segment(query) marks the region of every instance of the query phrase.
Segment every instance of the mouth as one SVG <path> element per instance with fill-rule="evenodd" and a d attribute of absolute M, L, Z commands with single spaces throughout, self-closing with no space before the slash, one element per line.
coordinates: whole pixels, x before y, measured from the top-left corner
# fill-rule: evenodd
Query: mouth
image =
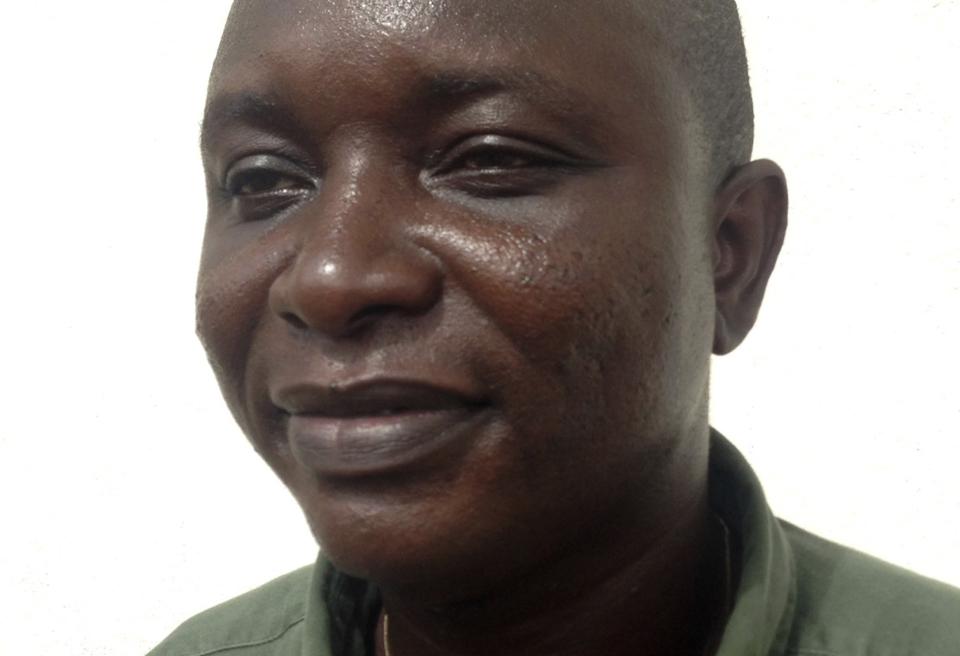
<path fill-rule="evenodd" d="M 367 476 L 392 472 L 427 464 L 457 445 L 462 443 L 486 414 L 489 403 L 472 393 L 427 383 L 380 379 L 342 385 L 298 385 L 282 388 L 274 395 L 274 403 L 286 414 L 286 433 L 294 456 L 302 465 L 320 475 L 333 476 Z"/>

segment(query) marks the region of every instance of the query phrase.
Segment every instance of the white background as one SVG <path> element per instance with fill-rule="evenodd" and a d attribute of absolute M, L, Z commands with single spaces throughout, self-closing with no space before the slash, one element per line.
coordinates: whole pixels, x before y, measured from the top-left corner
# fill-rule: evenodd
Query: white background
<path fill-rule="evenodd" d="M 7 2 L 0 18 L 2 113 L 0 280 L 2 286 L 0 468 L 0 653 L 37 655 L 142 654 L 186 616 L 313 559 L 314 546 L 295 504 L 253 453 L 226 413 L 193 333 L 192 286 L 205 211 L 196 141 L 206 77 L 228 4 L 225 0 L 95 1 Z M 713 422 L 749 454 L 778 513 L 812 530 L 960 586 L 960 384 L 960 203 L 958 199 L 960 2 L 951 0 L 749 0 L 741 3 L 752 62 L 758 117 L 757 155 L 775 157 L 788 172 L 792 190 L 792 229 L 756 332 L 741 350 L 716 365 Z"/>

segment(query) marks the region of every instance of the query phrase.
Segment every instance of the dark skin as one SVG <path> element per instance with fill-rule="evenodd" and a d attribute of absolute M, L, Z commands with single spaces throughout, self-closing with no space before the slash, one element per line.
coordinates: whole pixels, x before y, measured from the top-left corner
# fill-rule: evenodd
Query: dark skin
<path fill-rule="evenodd" d="M 248 1 L 237 3 L 212 75 L 202 143 L 210 202 L 198 291 L 198 328 L 231 410 L 252 443 L 298 500 L 323 551 L 343 571 L 379 584 L 390 619 L 392 654 L 663 654 L 700 653 L 722 616 L 721 561 L 706 496 L 708 449 L 707 398 L 710 354 L 730 352 L 751 329 L 783 238 L 787 198 L 782 171 L 768 160 L 742 166 L 719 187 L 697 138 L 689 95 L 636 2 L 599 2 L 556 11 L 552 2 Z"/>

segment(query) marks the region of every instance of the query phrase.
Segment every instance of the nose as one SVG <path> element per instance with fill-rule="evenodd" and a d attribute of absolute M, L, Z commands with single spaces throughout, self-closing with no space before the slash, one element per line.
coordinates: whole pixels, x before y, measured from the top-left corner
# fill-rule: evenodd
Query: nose
<path fill-rule="evenodd" d="M 394 202 L 375 189 L 365 189 L 355 181 L 342 193 L 337 195 L 328 185 L 322 193 L 326 198 L 317 198 L 318 209 L 301 224 L 299 248 L 291 263 L 275 280 L 270 289 L 269 298 L 272 311 L 296 329 L 313 331 L 333 338 L 342 338 L 356 334 L 389 317 L 411 317 L 423 314 L 435 305 L 442 294 L 443 279 L 439 263 L 435 257 L 404 236 L 403 203 Z"/>

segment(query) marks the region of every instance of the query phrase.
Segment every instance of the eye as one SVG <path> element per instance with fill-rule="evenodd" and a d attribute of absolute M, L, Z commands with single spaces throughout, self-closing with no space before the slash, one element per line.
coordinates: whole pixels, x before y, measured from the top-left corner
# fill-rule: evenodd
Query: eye
<path fill-rule="evenodd" d="M 480 197 L 513 197 L 543 193 L 552 185 L 561 181 L 564 175 L 583 165 L 580 160 L 559 150 L 539 143 L 501 135 L 484 135 L 463 141 L 441 156 L 429 174 L 431 184 L 439 184 L 457 191 Z"/>
<path fill-rule="evenodd" d="M 226 208 L 233 221 L 244 223 L 263 220 L 277 215 L 295 206 L 317 189 L 318 181 L 306 168 L 285 157 L 268 154 L 259 154 L 242 158 L 229 167 L 222 182 L 220 198 L 227 203 Z"/>
<path fill-rule="evenodd" d="M 480 171 L 514 169 L 523 168 L 538 165 L 549 165 L 548 161 L 531 154 L 521 152 L 507 148 L 501 148 L 485 146 L 464 154 L 457 163 L 462 169 L 469 171 Z"/>
<path fill-rule="evenodd" d="M 242 196 L 248 196 L 299 189 L 299 181 L 278 171 L 268 170 L 251 170 L 242 172 L 235 176 L 228 185 L 228 189 L 235 195 Z"/>
<path fill-rule="evenodd" d="M 233 164 L 226 173 L 223 186 L 225 191 L 235 198 L 282 197 L 297 196 L 315 189 L 315 184 L 310 175 L 298 165 L 284 158 L 271 155 L 254 155 L 242 159 Z"/>
<path fill-rule="evenodd" d="M 441 174 L 453 173 L 459 170 L 470 172 L 487 171 L 499 171 L 539 167 L 559 166 L 574 161 L 569 156 L 543 145 L 514 138 L 497 135 L 485 135 L 464 141 L 447 153 L 437 167 L 436 173 Z"/>

